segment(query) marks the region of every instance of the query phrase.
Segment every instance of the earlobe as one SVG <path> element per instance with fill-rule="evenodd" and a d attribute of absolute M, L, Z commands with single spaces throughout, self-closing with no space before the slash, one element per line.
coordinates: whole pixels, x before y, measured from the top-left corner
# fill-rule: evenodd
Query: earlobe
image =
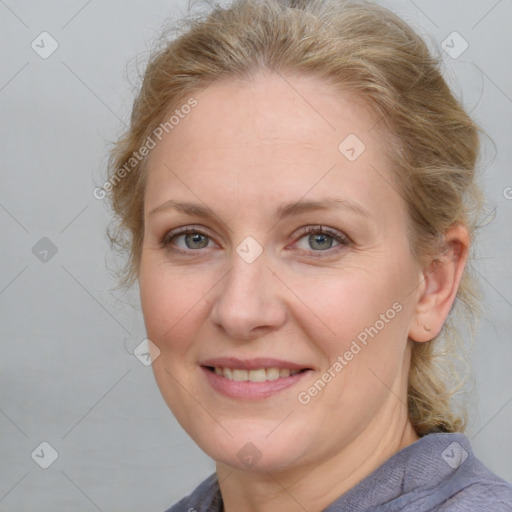
<path fill-rule="evenodd" d="M 467 260 L 470 243 L 469 233 L 466 227 L 460 224 L 455 224 L 446 231 L 444 238 L 444 251 L 430 262 L 427 267 L 423 269 L 421 276 L 422 281 L 415 308 L 415 314 L 409 332 L 409 338 L 418 342 L 430 341 L 439 334 L 449 313 L 456 296 Z"/>

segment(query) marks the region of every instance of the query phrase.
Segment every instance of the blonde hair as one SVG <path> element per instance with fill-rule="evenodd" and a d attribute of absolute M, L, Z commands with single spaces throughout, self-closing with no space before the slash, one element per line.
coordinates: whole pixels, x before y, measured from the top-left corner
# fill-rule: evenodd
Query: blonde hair
<path fill-rule="evenodd" d="M 134 102 L 130 125 L 110 154 L 109 173 L 112 190 L 110 201 L 118 222 L 110 231 L 111 241 L 129 253 L 120 279 L 124 286 L 130 286 L 138 277 L 144 228 L 143 207 L 146 156 L 119 179 L 118 173 L 164 120 L 171 110 L 216 80 L 252 76 L 256 72 L 266 70 L 315 76 L 363 99 L 390 136 L 390 153 L 395 174 L 394 185 L 408 206 L 410 217 L 409 236 L 412 254 L 429 262 L 443 251 L 443 234 L 454 222 L 467 226 L 473 242 L 483 197 L 476 182 L 475 169 L 479 151 L 479 129 L 452 94 L 440 71 L 440 57 L 433 56 L 422 39 L 400 18 L 382 6 L 365 1 L 315 0 L 237 0 L 228 8 L 215 7 L 207 14 L 187 19 L 181 33 L 171 41 L 162 38 L 165 44 L 151 55 L 140 90 Z M 469 263 L 462 278 L 454 304 L 440 334 L 430 342 L 417 343 L 413 341 L 408 390 L 409 417 L 418 435 L 439 431 L 451 432 L 462 431 L 467 427 L 467 405 L 454 402 L 468 375 L 467 339 L 472 338 L 476 328 L 473 322 L 479 310 L 478 284 Z M 471 336 L 463 335 L 463 326 L 470 326 Z"/>

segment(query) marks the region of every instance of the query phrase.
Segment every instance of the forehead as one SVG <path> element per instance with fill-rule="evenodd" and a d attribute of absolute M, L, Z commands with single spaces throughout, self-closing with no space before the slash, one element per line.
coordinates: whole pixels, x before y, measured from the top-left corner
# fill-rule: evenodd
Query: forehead
<path fill-rule="evenodd" d="M 328 83 L 314 76 L 298 75 L 280 75 L 269 72 L 261 72 L 252 79 L 233 78 L 215 82 L 195 95 L 198 104 L 191 113 L 172 130 L 175 135 L 181 133 L 192 145 L 195 141 L 203 150 L 221 145 L 228 140 L 245 145 L 250 145 L 255 142 L 278 143 L 314 144 L 317 149 L 321 147 L 337 149 L 338 142 L 350 132 L 374 144 L 382 138 L 378 121 L 368 104 L 354 94 L 338 90 Z"/>
<path fill-rule="evenodd" d="M 396 202 L 400 199 L 391 183 L 386 137 L 380 130 L 378 120 L 361 98 L 338 90 L 316 77 L 279 75 L 274 73 L 262 73 L 250 81 L 228 80 L 216 82 L 193 96 L 198 103 L 154 148 L 149 156 L 145 201 L 146 212 L 167 199 L 202 199 L 214 208 L 216 202 L 222 207 L 227 196 L 233 194 L 246 204 L 263 206 L 263 202 L 284 200 L 339 190 L 367 202 L 376 196 Z"/>

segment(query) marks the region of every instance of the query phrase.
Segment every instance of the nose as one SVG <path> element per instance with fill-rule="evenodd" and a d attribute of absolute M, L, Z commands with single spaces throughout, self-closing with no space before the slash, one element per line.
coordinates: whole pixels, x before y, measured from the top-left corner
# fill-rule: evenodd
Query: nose
<path fill-rule="evenodd" d="M 211 312 L 211 318 L 215 325 L 221 329 L 233 340 L 248 341 L 280 328 L 286 322 L 286 309 L 284 299 L 281 295 L 284 287 L 268 265 L 264 251 L 255 261 L 248 263 L 234 251 L 232 261 L 232 266 L 225 278 L 221 280 L 221 286 L 217 288 L 217 294 Z"/>

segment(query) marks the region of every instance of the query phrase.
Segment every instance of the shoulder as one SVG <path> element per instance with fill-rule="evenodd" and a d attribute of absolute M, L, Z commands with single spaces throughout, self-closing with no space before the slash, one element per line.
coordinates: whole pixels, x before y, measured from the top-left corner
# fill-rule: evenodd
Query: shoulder
<path fill-rule="evenodd" d="M 435 449 L 441 456 L 436 457 L 437 463 L 433 464 L 438 477 L 434 487 L 426 486 L 439 497 L 434 499 L 436 512 L 473 512 L 477 510 L 488 510 L 494 512 L 512 512 L 512 485 L 497 475 L 475 456 L 469 440 L 464 434 L 458 433 L 452 434 L 437 434 L 431 438 L 432 447 L 439 443 L 439 448 Z"/>
<path fill-rule="evenodd" d="M 213 473 L 202 482 L 188 495 L 164 512 L 218 512 L 222 511 L 222 502 L 216 473 Z"/>
<path fill-rule="evenodd" d="M 465 478 L 469 484 L 456 492 L 438 508 L 438 512 L 472 512 L 476 510 L 488 510 L 494 512 L 512 512 L 512 484 L 499 477 L 494 473 L 478 459 L 474 458 L 471 464 L 468 465 Z"/>
<path fill-rule="evenodd" d="M 504 485 L 502 486 L 488 484 L 474 484 L 457 493 L 436 510 L 439 512 L 473 512 L 476 510 L 488 510 L 494 512 L 512 512 L 512 487 Z"/>
<path fill-rule="evenodd" d="M 385 497 L 377 510 L 384 512 L 473 512 L 481 510 L 496 512 L 512 512 L 512 485 L 494 473 L 481 461 L 475 456 L 468 437 L 461 433 L 432 433 L 407 447 L 389 460 L 382 468 L 397 473 L 397 493 L 389 499 Z M 403 471 L 403 478 L 400 483 L 400 471 Z"/>

